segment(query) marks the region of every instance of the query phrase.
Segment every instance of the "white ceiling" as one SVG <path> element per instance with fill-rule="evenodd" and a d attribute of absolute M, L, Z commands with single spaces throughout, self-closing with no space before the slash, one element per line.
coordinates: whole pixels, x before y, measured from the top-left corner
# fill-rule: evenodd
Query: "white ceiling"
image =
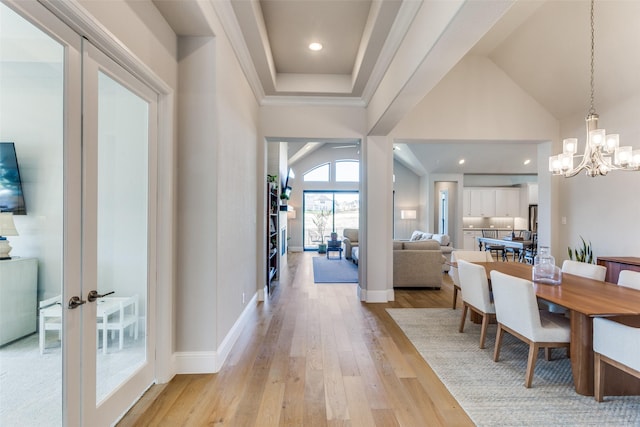
<path fill-rule="evenodd" d="M 248 54 L 253 70 L 247 70 L 248 77 L 255 76 L 258 83 L 253 86 L 259 101 L 294 99 L 298 102 L 330 99 L 336 104 L 355 101 L 366 107 L 383 77 L 412 21 L 405 16 L 418 16 L 419 8 L 435 12 L 446 3 L 435 0 L 213 0 L 216 10 L 232 11 L 221 15 L 226 30 L 236 28 L 242 42 L 233 46 L 237 51 Z M 590 57 L 589 0 L 484 0 L 484 5 L 512 3 L 508 10 L 477 43 L 467 46 L 468 54 L 487 56 L 516 83 L 559 120 L 577 113 L 586 114 L 589 108 L 589 63 Z M 596 2 L 596 107 L 625 97 L 625 93 L 637 93 L 640 89 L 640 24 L 640 1 L 609 0 Z M 503 173 L 507 164 L 519 164 L 524 153 L 533 158 L 531 166 L 535 172 L 535 144 L 519 141 L 517 150 L 484 141 L 425 141 L 429 144 L 411 144 L 410 149 L 425 171 L 453 172 L 451 162 L 463 173 Z M 154 0 L 156 5 L 178 35 L 202 35 L 204 23 L 188 5 L 191 0 Z M 464 153 L 473 153 L 474 162 L 469 162 L 460 170 L 457 161 Z M 318 40 L 326 47 L 320 52 L 312 52 L 305 48 L 309 42 Z M 463 33 L 474 31 L 474 27 L 457 25 L 458 40 L 466 40 Z M 443 32 L 451 31 L 452 25 L 445 25 Z"/>

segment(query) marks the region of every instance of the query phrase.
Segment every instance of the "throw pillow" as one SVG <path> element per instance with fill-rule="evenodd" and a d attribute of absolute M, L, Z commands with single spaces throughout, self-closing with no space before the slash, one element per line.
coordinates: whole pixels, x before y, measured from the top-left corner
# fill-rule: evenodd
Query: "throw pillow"
<path fill-rule="evenodd" d="M 450 241 L 450 236 L 447 234 L 434 234 L 431 239 L 438 241 L 438 242 L 441 246 L 445 246 L 449 245 Z"/>
<path fill-rule="evenodd" d="M 409 240 L 412 241 L 417 241 L 421 239 L 423 234 L 425 234 L 421 231 L 417 230 L 413 232 Z"/>

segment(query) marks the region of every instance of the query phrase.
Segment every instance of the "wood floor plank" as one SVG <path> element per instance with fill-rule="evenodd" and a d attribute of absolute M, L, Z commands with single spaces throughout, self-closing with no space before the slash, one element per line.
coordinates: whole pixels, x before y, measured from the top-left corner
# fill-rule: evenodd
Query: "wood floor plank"
<path fill-rule="evenodd" d="M 436 307 L 451 308 L 452 288 L 451 279 L 445 274 L 442 290 L 394 289 L 396 300 L 385 304 L 366 304 L 358 300 L 355 284 L 317 284 L 313 282 L 312 258 L 316 253 L 288 253 L 288 264 L 282 268 L 279 282 L 267 301 L 259 302 L 219 373 L 198 375 L 178 375 L 167 384 L 154 386 L 122 419 L 118 426 L 202 426 L 261 427 L 266 425 L 315 427 L 340 426 L 472 426 L 471 420 L 388 314 L 386 308 Z"/>
<path fill-rule="evenodd" d="M 368 427 L 374 425 L 373 415 L 367 401 L 365 391 L 365 386 L 361 378 L 357 376 L 346 376 L 344 379 L 344 385 L 347 399 L 351 425 L 355 427 Z"/>

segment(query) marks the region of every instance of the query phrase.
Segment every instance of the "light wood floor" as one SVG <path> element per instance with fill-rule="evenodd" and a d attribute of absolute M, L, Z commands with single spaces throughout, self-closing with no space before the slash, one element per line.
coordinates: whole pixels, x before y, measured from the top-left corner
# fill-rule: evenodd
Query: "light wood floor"
<path fill-rule="evenodd" d="M 120 422 L 120 426 L 382 426 L 470 426 L 474 424 L 384 310 L 389 307 L 451 307 L 452 285 L 447 274 L 443 290 L 395 290 L 396 301 L 385 304 L 364 304 L 357 299 L 355 284 L 314 284 L 311 258 L 317 254 L 308 253 L 289 253 L 289 266 L 281 273 L 280 283 L 267 301 L 258 305 L 254 317 L 236 344 L 220 372 L 216 374 L 178 375 L 168 384 L 153 386 Z"/>

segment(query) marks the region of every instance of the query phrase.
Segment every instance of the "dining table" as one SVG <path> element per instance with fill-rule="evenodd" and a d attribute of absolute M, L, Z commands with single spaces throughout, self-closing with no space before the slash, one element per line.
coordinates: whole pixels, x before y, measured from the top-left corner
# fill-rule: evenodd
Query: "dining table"
<path fill-rule="evenodd" d="M 519 257 L 519 261 L 522 262 L 525 251 L 530 248 L 534 245 L 534 241 L 530 239 L 526 240 L 525 239 L 508 237 L 502 238 L 496 238 L 482 237 L 478 236 L 477 239 L 479 250 L 482 251 L 484 246 L 488 244 L 493 245 L 501 245 L 505 247 L 510 248 L 518 249 Z"/>
<path fill-rule="evenodd" d="M 561 283 L 557 285 L 532 282 L 537 298 L 545 300 L 564 307 L 569 311 L 571 332 L 570 357 L 575 389 L 579 395 L 594 396 L 593 317 L 607 317 L 631 326 L 640 327 L 640 291 L 615 284 L 591 279 L 563 272 Z M 605 395 L 640 395 L 640 380 L 614 367 L 607 365 L 605 373 Z M 533 266 L 524 263 L 494 262 L 474 262 L 484 267 L 489 281 L 492 270 L 531 281 Z"/>

